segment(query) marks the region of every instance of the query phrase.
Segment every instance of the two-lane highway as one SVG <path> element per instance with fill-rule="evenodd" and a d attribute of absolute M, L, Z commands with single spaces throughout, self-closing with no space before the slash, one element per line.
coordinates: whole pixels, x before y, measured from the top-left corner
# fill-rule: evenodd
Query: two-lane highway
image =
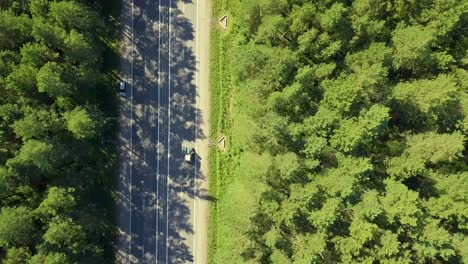
<path fill-rule="evenodd" d="M 121 100 L 120 137 L 119 144 L 120 156 L 119 179 L 119 189 L 117 203 L 117 217 L 119 230 L 116 263 L 206 263 L 207 247 L 206 243 L 207 201 L 207 190 L 206 167 L 208 141 L 206 137 L 209 110 L 208 99 L 208 51 L 200 52 L 198 45 L 207 45 L 209 22 L 207 14 L 200 17 L 199 9 L 202 4 L 204 15 L 209 8 L 206 1 L 198 0 L 184 2 L 173 0 L 123 0 L 122 15 L 122 48 L 121 77 L 127 84 L 127 96 Z M 197 159 L 191 164 L 184 162 L 182 146 L 195 147 L 197 151 Z M 200 42 L 201 35 L 205 40 Z"/>

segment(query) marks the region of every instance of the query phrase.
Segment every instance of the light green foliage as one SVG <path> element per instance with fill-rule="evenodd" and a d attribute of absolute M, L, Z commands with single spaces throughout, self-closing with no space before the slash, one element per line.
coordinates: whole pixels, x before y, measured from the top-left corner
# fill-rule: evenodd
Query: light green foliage
<path fill-rule="evenodd" d="M 462 127 L 465 134 L 466 135 L 468 131 L 468 94 L 464 94 L 462 98 L 461 99 L 461 104 L 464 116 L 464 119 L 460 122 Z"/>
<path fill-rule="evenodd" d="M 356 76 L 352 75 L 353 76 L 342 76 L 338 79 L 334 80 L 327 80 L 321 83 L 324 88 L 324 98 L 321 103 L 322 105 L 326 105 L 332 110 L 336 111 L 341 114 L 345 114 L 349 113 L 352 109 L 352 107 L 359 107 L 360 103 L 364 101 L 364 92 L 363 87 L 359 85 L 356 81 Z"/>
<path fill-rule="evenodd" d="M 385 27 L 385 21 L 381 16 L 384 12 L 386 8 L 386 1 L 382 0 L 354 0 L 352 6 L 353 12 L 351 16 L 352 26 L 356 34 L 354 38 L 357 40 L 360 39 L 366 39 L 373 40 L 385 33 L 389 32 Z M 374 54 L 378 56 L 380 54 Z"/>
<path fill-rule="evenodd" d="M 238 54 L 236 54 L 236 60 L 239 62 L 233 65 L 233 71 L 240 80 L 247 80 L 253 76 L 259 74 L 263 66 L 267 63 L 268 59 L 262 51 L 261 47 L 258 47 L 254 45 L 249 45 L 238 50 Z"/>
<path fill-rule="evenodd" d="M 350 227 L 349 226 L 350 235 L 354 241 L 354 243 L 358 244 L 361 248 L 366 242 L 373 240 L 379 230 L 379 227 L 375 224 L 369 222 L 364 219 L 357 217 L 355 217 L 352 221 Z"/>
<path fill-rule="evenodd" d="M 32 242 L 34 238 L 35 229 L 32 218 L 30 209 L 25 207 L 19 207 L 13 208 L 7 207 L 3 207 L 0 212 L 0 247 L 22 246 L 26 246 Z"/>
<path fill-rule="evenodd" d="M 29 263 L 30 264 L 66 264 L 71 263 L 65 253 L 52 252 L 50 253 L 39 252 L 38 254 L 34 255 Z"/>
<path fill-rule="evenodd" d="M 14 68 L 10 75 L 8 76 L 6 81 L 7 83 L 7 87 L 20 93 L 30 93 L 34 91 L 36 86 L 36 75 L 38 71 L 35 67 L 27 65 L 22 64 L 18 67 Z"/>
<path fill-rule="evenodd" d="M 95 53 L 95 49 L 91 46 L 90 42 L 84 37 L 84 35 L 79 33 L 75 30 L 71 30 L 66 39 L 65 38 L 66 56 L 70 59 L 77 62 L 81 62 L 84 61 L 83 58 L 87 58 L 89 61 L 94 62 L 97 57 Z"/>
<path fill-rule="evenodd" d="M 461 234 L 456 234 L 454 237 L 454 245 L 458 251 L 459 251 L 461 256 L 461 259 L 465 264 L 468 260 L 468 237 Z"/>
<path fill-rule="evenodd" d="M 338 127 L 338 123 L 340 119 L 340 116 L 338 112 L 329 108 L 321 104 L 317 112 L 314 116 L 309 117 L 304 120 L 304 130 L 307 135 L 314 133 L 325 138 L 329 136 L 332 132 L 334 128 Z"/>
<path fill-rule="evenodd" d="M 331 75 L 336 68 L 336 64 L 332 62 L 330 63 L 322 63 L 314 65 L 312 69 L 313 69 L 313 74 L 317 81 L 322 81 L 324 80 Z M 299 75 L 300 74 L 296 75 L 299 76 Z"/>
<path fill-rule="evenodd" d="M 356 158 L 351 156 L 337 155 L 338 163 L 338 167 L 326 170 L 316 183 L 321 186 L 322 186 L 327 193 L 332 196 L 338 196 L 345 198 L 351 195 L 358 187 L 358 182 L 365 179 L 367 173 L 373 169 L 369 159 L 365 158 Z"/>
<path fill-rule="evenodd" d="M 267 103 L 268 107 L 274 109 L 275 111 L 284 115 L 289 115 L 293 120 L 300 116 L 303 116 L 304 114 L 313 110 L 315 105 L 311 101 L 311 99 L 308 95 L 306 88 L 300 84 L 300 83 L 296 82 L 291 85 L 285 88 L 284 88 L 282 92 L 275 92 L 271 93 L 268 99 Z"/>
<path fill-rule="evenodd" d="M 300 54 L 315 61 L 322 62 L 326 62 L 341 51 L 342 46 L 342 42 L 339 40 L 334 40 L 330 34 L 326 32 L 320 34 L 317 29 L 312 28 L 297 38 L 299 45 L 298 50 Z"/>
<path fill-rule="evenodd" d="M 455 160 L 461 156 L 464 149 L 464 138 L 461 134 L 457 133 L 451 134 L 444 134 L 427 133 L 411 136 L 408 139 L 408 144 L 409 146 L 408 151 L 409 155 L 413 155 L 421 157 L 424 160 L 430 162 L 434 164 L 441 162 L 451 162 Z"/>
<path fill-rule="evenodd" d="M 221 88 L 224 93 L 215 97 L 230 111 L 214 112 L 215 119 L 235 120 L 216 127 L 216 133 L 230 133 L 231 148 L 223 158 L 212 163 L 217 181 L 216 195 L 223 198 L 211 208 L 225 220 L 216 227 L 224 237 L 232 227 L 226 217 L 249 219 L 251 223 L 236 228 L 228 240 L 245 241 L 243 249 L 224 239 L 211 250 L 223 258 L 211 260 L 215 263 L 366 263 L 370 264 L 443 263 L 467 263 L 468 200 L 466 139 L 468 128 L 468 42 L 466 37 L 468 1 L 445 0 L 360 0 L 348 1 L 258 0 L 219 0 L 215 12 L 232 14 L 232 29 L 222 32 L 214 31 L 216 56 L 214 65 L 216 92 Z M 246 188 L 237 182 L 252 175 L 237 169 L 247 170 L 245 162 L 245 150 L 270 157 L 267 168 L 253 178 L 264 187 L 261 192 Z M 249 213 L 235 217 L 227 213 L 231 199 L 239 201 L 235 188 L 251 199 Z"/>
<path fill-rule="evenodd" d="M 326 243 L 326 236 L 322 233 L 315 234 L 306 234 L 296 235 L 293 242 L 293 247 L 295 254 L 293 255 L 294 263 L 303 264 L 307 264 L 313 262 L 319 261 L 321 259 L 321 253 L 325 251 Z"/>
<path fill-rule="evenodd" d="M 53 167 L 53 163 L 55 159 L 54 150 L 54 146 L 50 143 L 39 141 L 34 139 L 30 139 L 24 143 L 16 157 L 8 161 L 7 165 L 14 166 L 14 164 L 30 164 L 35 166 L 44 171 L 50 171 Z"/>
<path fill-rule="evenodd" d="M 456 84 L 452 78 L 446 75 L 439 75 L 436 79 L 420 80 L 413 82 L 407 82 L 399 83 L 394 89 L 393 93 L 395 98 L 399 100 L 407 100 L 415 103 L 422 112 L 437 115 L 437 112 L 433 112 L 434 110 L 438 110 L 446 105 L 450 105 L 451 102 L 456 101 L 458 96 Z"/>
<path fill-rule="evenodd" d="M 396 68 L 404 68 L 412 70 L 416 70 L 426 65 L 430 50 L 430 44 L 434 37 L 429 29 L 426 29 L 421 26 L 410 26 L 406 27 L 401 24 L 400 23 L 393 33 L 392 41 L 395 49 L 394 54 L 394 64 Z"/>
<path fill-rule="evenodd" d="M 43 238 L 46 243 L 57 247 L 63 249 L 68 249 L 75 253 L 84 253 L 79 250 L 83 248 L 84 238 L 85 234 L 81 226 L 76 223 L 74 223 L 72 219 L 68 218 L 54 217 L 50 223 L 47 230 L 44 234 Z"/>
<path fill-rule="evenodd" d="M 95 121 L 87 110 L 83 108 L 75 108 L 75 109 L 65 114 L 67 122 L 67 127 L 70 132 L 78 139 L 83 139 L 93 137 L 95 134 L 97 125 Z"/>
<path fill-rule="evenodd" d="M 35 17 L 39 17 L 46 18 L 48 14 L 49 6 L 49 1 L 47 0 L 30 0 L 30 10 L 31 14 Z"/>
<path fill-rule="evenodd" d="M 266 245 L 270 247 L 276 247 L 277 243 L 281 240 L 281 232 L 278 228 L 274 227 L 264 235 L 265 239 Z"/>
<path fill-rule="evenodd" d="M 61 2 L 51 2 L 49 15 L 52 21 L 54 21 L 58 25 L 68 31 L 73 29 L 77 29 L 80 31 L 90 32 L 96 27 L 98 22 L 95 18 L 93 13 L 89 11 L 86 7 L 74 1 L 65 1 Z"/>
<path fill-rule="evenodd" d="M 357 72 L 361 69 L 365 69 L 371 67 L 375 64 L 381 64 L 379 65 L 389 66 L 391 53 L 392 52 L 391 48 L 387 47 L 385 43 L 379 42 L 374 42 L 365 50 L 350 54 L 347 55 L 345 59 L 346 63 L 350 68 L 352 70 Z"/>
<path fill-rule="evenodd" d="M 420 237 L 418 238 L 419 242 L 415 244 L 413 248 L 416 252 L 416 255 L 421 259 L 433 259 L 439 257 L 446 261 L 448 261 L 451 256 L 455 255 L 455 252 L 450 244 L 451 240 L 450 233 L 444 229 L 439 226 L 439 221 L 435 220 L 429 220 L 429 223 L 426 223 Z"/>
<path fill-rule="evenodd" d="M 271 261 L 274 263 L 281 263 L 288 264 L 293 263 L 290 258 L 286 256 L 286 254 L 281 251 L 275 250 L 270 257 Z"/>
<path fill-rule="evenodd" d="M 75 200 L 73 196 L 74 188 L 68 188 L 68 189 L 56 187 L 49 188 L 46 197 L 35 211 L 37 214 L 52 217 L 56 216 L 60 213 L 64 213 L 69 212 L 74 208 L 75 204 Z"/>
<path fill-rule="evenodd" d="M 254 1 L 246 1 L 242 5 L 242 7 L 237 10 L 237 14 L 239 22 L 238 21 L 239 26 L 244 32 L 244 34 L 251 36 L 255 34 L 261 22 L 262 17 L 260 12 L 261 10 L 258 1 Z"/>
<path fill-rule="evenodd" d="M 11 125 L 16 136 L 21 138 L 25 141 L 32 138 L 39 139 L 47 137 L 48 133 L 53 132 L 58 132 L 62 125 L 60 119 L 56 113 L 52 111 L 43 109 L 34 109 L 30 107 L 27 107 L 23 110 L 24 114 L 24 118 L 16 121 Z"/>
<path fill-rule="evenodd" d="M 341 258 L 344 263 L 355 263 L 359 261 L 353 261 L 354 257 L 354 256 L 358 256 L 360 253 L 361 245 L 360 245 L 352 238 L 348 237 L 342 238 L 344 237 L 336 237 L 334 243 L 337 247 L 337 251 L 341 254 Z"/>
<path fill-rule="evenodd" d="M 457 85 L 460 89 L 460 91 L 465 92 L 463 93 L 468 93 L 468 70 L 463 69 L 459 68 L 460 69 L 456 69 L 453 73 L 454 74 Z"/>
<path fill-rule="evenodd" d="M 397 113 L 396 118 L 400 120 L 402 124 L 408 127 L 419 127 L 415 129 L 425 128 L 434 129 L 436 126 L 440 132 L 450 132 L 460 127 L 460 121 L 462 118 L 463 106 L 459 105 L 463 103 L 460 99 L 460 93 L 454 78 L 445 74 L 441 74 L 435 78 L 427 79 L 423 79 L 411 82 L 402 82 L 396 85 L 393 92 L 393 97 L 396 103 L 393 110 Z"/>
<path fill-rule="evenodd" d="M 420 206 L 418 200 L 418 194 L 415 192 L 410 190 L 403 184 L 399 182 L 395 181 L 391 179 L 384 180 L 386 193 L 380 200 L 380 201 L 390 223 L 398 223 L 402 225 L 417 226 L 418 217 L 420 217 L 421 211 Z"/>
<path fill-rule="evenodd" d="M 257 144 L 270 151 L 274 153 L 285 149 L 280 144 L 288 139 L 288 120 L 284 117 L 273 112 L 270 112 L 259 118 L 258 122 L 259 126 L 258 134 L 255 135 L 255 139 Z"/>
<path fill-rule="evenodd" d="M 468 230 L 468 193 L 465 191 L 468 187 L 468 173 L 464 173 L 449 175 L 432 175 L 431 179 L 435 180 L 436 182 L 435 186 L 441 195 L 438 197 L 431 197 L 427 202 L 426 206 L 433 217 L 445 220 L 447 224 L 457 224 L 457 227 L 464 230 Z"/>
<path fill-rule="evenodd" d="M 6 257 L 2 263 L 5 264 L 28 264 L 31 257 L 31 255 L 28 249 L 24 247 L 19 247 L 21 248 L 12 248 L 8 249 Z"/>
<path fill-rule="evenodd" d="M 293 180 L 301 171 L 301 165 L 298 158 L 295 153 L 290 152 L 283 155 L 279 155 L 275 157 L 275 164 L 281 165 L 279 166 L 278 167 L 279 175 L 282 180 Z"/>
<path fill-rule="evenodd" d="M 22 47 L 20 53 L 21 51 L 21 62 L 24 66 L 26 64 L 31 65 L 37 68 L 41 67 L 46 63 L 55 59 L 59 57 L 58 53 L 51 50 L 46 46 L 42 44 L 36 43 L 28 43 Z"/>
<path fill-rule="evenodd" d="M 312 134 L 305 139 L 305 143 L 304 147 L 303 152 L 307 157 L 312 158 L 316 158 L 320 156 L 323 152 L 325 149 L 327 145 L 327 141 L 325 138 Z"/>
<path fill-rule="evenodd" d="M 281 42 L 280 35 L 286 31 L 287 27 L 287 23 L 285 19 L 279 15 L 272 16 L 265 16 L 262 18 L 262 22 L 259 27 L 256 38 L 256 42 L 265 44 L 273 46 Z"/>
<path fill-rule="evenodd" d="M 441 52 L 434 52 L 431 54 L 432 58 L 439 69 L 444 70 L 448 70 L 451 66 L 455 64 L 456 61 L 455 60 L 452 55 L 449 54 L 445 51 Z"/>
<path fill-rule="evenodd" d="M 442 36 L 452 31 L 456 24 L 460 20 L 464 10 L 468 7 L 468 1 L 446 0 L 434 0 L 431 7 L 423 10 L 421 16 L 424 21 L 428 21 L 427 27 L 431 29 L 437 36 Z"/>
<path fill-rule="evenodd" d="M 351 54 L 348 54 L 345 59 L 347 65 L 350 69 L 357 77 L 357 83 L 365 87 L 376 87 L 376 89 L 369 90 L 369 96 L 379 93 L 387 77 L 389 64 L 391 52 L 390 48 L 386 47 L 384 43 L 373 43 L 366 50 Z"/>
<path fill-rule="evenodd" d="M 361 196 L 362 201 L 355 206 L 354 209 L 354 216 L 357 217 L 366 218 L 372 221 L 374 219 L 378 216 L 383 212 L 382 207 L 379 201 L 379 197 L 377 191 L 373 190 L 371 190 L 366 192 Z"/>
<path fill-rule="evenodd" d="M 62 28 L 53 24 L 44 22 L 36 18 L 33 25 L 32 34 L 35 40 L 48 46 L 51 48 L 56 49 L 56 48 L 63 49 L 64 45 L 64 40 L 66 35 L 66 31 Z"/>
<path fill-rule="evenodd" d="M 461 157 L 464 146 L 464 136 L 459 133 L 449 134 L 438 134 L 431 132 L 427 133 L 409 136 L 407 140 L 407 147 L 401 156 L 389 159 L 387 166 L 387 172 L 392 176 L 399 178 L 407 178 L 423 172 L 425 168 L 426 164 L 436 164 L 442 162 L 452 162 Z"/>
<path fill-rule="evenodd" d="M 343 19 L 346 15 L 347 8 L 341 3 L 334 3 L 330 8 L 320 15 L 319 19 L 321 28 L 325 31 L 329 32 L 333 32 L 337 26 L 341 24 Z"/>
<path fill-rule="evenodd" d="M 394 12 L 393 16 L 395 20 L 409 22 L 414 22 L 418 20 L 422 10 L 426 7 L 429 7 L 432 0 L 424 0 L 416 1 L 412 0 L 408 1 L 404 0 L 396 0 L 387 4 L 387 10 Z"/>
<path fill-rule="evenodd" d="M 51 253 L 46 256 L 44 260 L 44 264 L 64 264 L 73 263 L 69 261 L 67 256 L 63 253 Z"/>
<path fill-rule="evenodd" d="M 306 3 L 302 6 L 296 5 L 294 6 L 290 15 L 289 16 L 291 23 L 290 29 L 294 34 L 299 35 L 303 34 L 311 28 L 313 24 L 316 24 L 316 18 L 317 10 L 316 6 L 311 3 Z"/>
<path fill-rule="evenodd" d="M 380 236 L 380 241 L 381 247 L 379 247 L 378 253 L 377 253 L 380 258 L 384 258 L 391 257 L 397 255 L 400 251 L 400 244 L 401 244 L 398 239 L 398 235 L 387 230 Z"/>
<path fill-rule="evenodd" d="M 284 199 L 281 205 L 282 209 L 277 220 L 276 218 L 277 222 L 290 228 L 294 227 L 295 222 L 298 218 L 300 216 L 304 214 L 308 214 L 308 207 L 319 208 L 325 200 L 321 198 L 321 194 L 315 183 L 313 184 L 308 184 L 303 186 L 298 184 L 291 185 L 291 194 L 285 201 Z M 312 224 L 315 220 L 312 219 Z"/>
<path fill-rule="evenodd" d="M 43 66 L 39 71 L 37 75 L 37 84 L 39 92 L 44 92 L 53 97 L 61 97 L 69 95 L 73 92 L 71 86 L 63 81 L 61 76 L 64 70 L 60 65 L 54 62 L 49 62 Z"/>
<path fill-rule="evenodd" d="M 339 198 L 330 198 L 325 201 L 322 207 L 317 211 L 313 211 L 309 213 L 308 219 L 318 230 L 322 231 L 326 231 L 329 226 L 333 224 L 335 220 L 339 217 L 338 211 L 343 201 Z"/>
<path fill-rule="evenodd" d="M 389 108 L 375 104 L 367 111 L 363 110 L 358 118 L 349 119 L 342 121 L 339 128 L 335 132 L 334 136 L 331 138 L 330 142 L 332 146 L 345 153 L 354 151 L 357 147 L 371 145 L 375 139 L 381 135 L 386 129 L 389 118 Z"/>

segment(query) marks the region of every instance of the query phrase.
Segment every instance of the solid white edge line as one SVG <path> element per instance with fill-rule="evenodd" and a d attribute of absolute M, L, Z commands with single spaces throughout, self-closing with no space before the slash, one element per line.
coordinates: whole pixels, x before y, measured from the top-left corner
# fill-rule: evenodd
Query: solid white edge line
<path fill-rule="evenodd" d="M 132 0 L 131 5 L 131 25 L 132 29 L 131 40 L 131 48 L 132 46 L 131 53 L 132 58 L 131 67 L 131 80 L 130 103 L 131 114 L 130 119 L 130 135 L 131 133 L 130 142 L 130 174 L 129 194 L 130 198 L 129 205 L 129 231 L 130 235 L 129 240 L 129 247 L 128 258 L 130 264 L 131 260 L 132 236 L 132 180 L 133 158 L 133 92 L 134 78 L 133 74 L 134 54 L 134 35 L 133 22 L 134 24 L 133 18 L 134 4 L 133 0 Z"/>
<path fill-rule="evenodd" d="M 195 77 L 196 87 L 200 89 L 198 81 L 198 72 L 201 67 L 199 59 L 199 42 L 198 44 L 199 38 L 199 0 L 196 0 L 196 33 L 195 40 L 196 58 L 195 63 L 198 64 L 198 67 L 195 67 Z M 196 237 L 198 236 L 196 228 L 197 199 L 196 193 L 197 191 L 197 166 L 195 166 L 194 181 L 194 192 L 193 196 L 194 202 L 194 229 L 193 246 L 193 250 L 194 260 L 196 260 L 195 256 L 195 252 L 197 252 L 196 247 Z M 198 127 L 198 109 L 197 90 L 196 88 L 195 96 L 195 149 L 197 149 Z M 196 162 L 195 165 L 199 165 L 201 169 L 201 165 Z"/>
<path fill-rule="evenodd" d="M 169 204 L 169 191 L 170 169 L 169 163 L 170 157 L 170 130 L 171 124 L 170 120 L 171 108 L 171 62 L 170 64 L 171 58 L 171 14 L 172 0 L 169 0 L 169 6 L 168 10 L 169 16 L 169 21 L 168 25 L 169 29 L 168 40 L 168 146 L 168 151 L 167 155 L 168 159 L 167 178 L 166 187 L 166 264 L 168 263 L 168 251 L 169 247 L 168 242 L 169 232 L 168 234 L 169 226 L 168 218 L 169 212 L 168 214 Z"/>
<path fill-rule="evenodd" d="M 156 227 L 155 231 L 156 235 L 155 240 L 156 241 L 155 246 L 155 263 L 157 263 L 158 257 L 158 240 L 159 236 L 158 234 L 159 212 L 159 184 L 160 178 L 159 169 L 160 155 L 159 151 L 160 133 L 160 124 L 159 120 L 161 116 L 160 105 L 160 74 L 161 76 L 160 69 L 161 69 L 160 62 L 161 38 L 161 0 L 159 0 L 158 3 L 158 77 L 157 86 L 158 100 L 157 115 L 158 119 L 157 130 L 157 143 L 156 147 L 157 153 L 157 161 L 156 184 Z"/>

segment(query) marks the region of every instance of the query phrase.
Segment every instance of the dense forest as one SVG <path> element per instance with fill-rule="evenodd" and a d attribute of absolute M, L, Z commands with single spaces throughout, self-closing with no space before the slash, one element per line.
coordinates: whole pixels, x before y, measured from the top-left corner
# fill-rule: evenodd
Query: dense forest
<path fill-rule="evenodd" d="M 109 44 L 104 40 L 108 31 L 105 26 L 107 22 L 100 12 L 102 5 L 96 1 L 0 0 L 0 262 L 7 264 L 29 263 L 33 264 L 100 263 L 110 263 L 112 259 L 112 199 L 110 195 L 111 177 L 114 169 L 115 153 L 112 143 L 115 126 L 115 94 L 112 90 L 112 79 L 106 57 Z"/>
<path fill-rule="evenodd" d="M 230 228 L 242 228 L 249 242 L 242 244 L 242 262 L 260 263 L 468 263 L 468 154 L 467 150 L 468 118 L 468 0 L 456 0 L 242 0 L 231 9 L 230 61 L 235 98 L 231 155 L 240 157 L 233 171 L 236 178 L 251 173 L 264 187 L 254 190 L 259 192 L 254 215 L 250 216 L 249 227 L 235 226 Z M 218 259 L 233 259 L 226 248 L 226 254 Z M 243 193 L 249 186 L 236 190 Z M 228 183 L 237 179 L 224 179 Z"/>

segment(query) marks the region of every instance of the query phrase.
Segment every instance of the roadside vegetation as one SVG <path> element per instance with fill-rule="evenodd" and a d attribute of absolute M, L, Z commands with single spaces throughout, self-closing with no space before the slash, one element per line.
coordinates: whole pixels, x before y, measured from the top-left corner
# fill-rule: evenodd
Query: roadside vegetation
<path fill-rule="evenodd" d="M 112 245 L 114 238 L 112 193 L 114 185 L 113 179 L 116 156 L 113 142 L 116 128 L 116 102 L 114 77 L 118 64 L 115 40 L 116 19 L 112 19 L 118 12 L 118 7 L 108 1 L 89 1 L 7 0 L 0 3 L 0 262 L 7 264 L 38 263 L 113 263 Z"/>
<path fill-rule="evenodd" d="M 210 263 L 468 263 L 468 51 L 468 1 L 425 0 L 411 1 L 357 0 L 353 1 L 251 0 L 213 0 L 213 17 L 229 13 L 229 28 L 227 32 L 217 29 L 212 30 L 211 77 L 212 101 L 211 136 L 227 135 L 229 148 L 224 153 L 211 149 L 210 191 L 215 200 L 210 206 Z"/>

